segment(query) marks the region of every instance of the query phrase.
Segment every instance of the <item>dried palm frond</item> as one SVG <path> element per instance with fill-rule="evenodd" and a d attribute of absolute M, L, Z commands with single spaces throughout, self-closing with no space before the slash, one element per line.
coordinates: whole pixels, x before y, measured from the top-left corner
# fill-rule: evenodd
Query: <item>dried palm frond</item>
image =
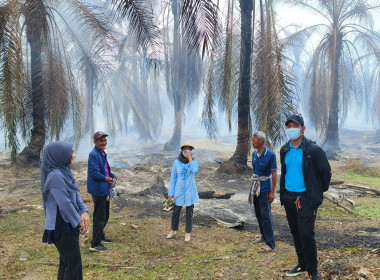
<path fill-rule="evenodd" d="M 227 4 L 226 25 L 225 37 L 220 46 L 212 53 L 209 71 L 204 83 L 204 87 L 206 93 L 204 101 L 204 110 L 202 114 L 202 123 L 206 130 L 210 138 L 215 138 L 218 130 L 216 126 L 215 105 L 226 114 L 229 129 L 231 130 L 233 121 L 236 120 L 237 106 L 237 97 L 239 86 L 240 46 L 240 37 L 238 33 L 240 22 L 235 15 L 234 0 L 229 0 Z"/>
<path fill-rule="evenodd" d="M 295 111 L 296 107 L 296 96 L 294 90 L 294 80 L 289 69 L 283 46 L 279 41 L 275 24 L 275 16 L 271 1 L 265 1 L 260 8 L 260 16 L 259 29 L 254 41 L 252 83 L 252 116 L 255 129 L 265 132 L 268 138 L 268 142 L 275 146 L 279 144 L 283 138 L 283 119 L 290 113 Z"/>
<path fill-rule="evenodd" d="M 5 132 L 6 142 L 6 146 L 11 149 L 11 160 L 15 159 L 17 150 L 19 146 L 19 141 L 17 137 L 18 127 L 23 120 L 24 112 L 24 106 L 23 102 L 27 99 L 26 78 L 24 67 L 24 61 L 22 55 L 22 28 L 18 24 L 21 14 L 16 12 L 20 6 L 15 0 L 3 6 L 0 6 L 0 118 L 2 121 L 2 127 Z"/>

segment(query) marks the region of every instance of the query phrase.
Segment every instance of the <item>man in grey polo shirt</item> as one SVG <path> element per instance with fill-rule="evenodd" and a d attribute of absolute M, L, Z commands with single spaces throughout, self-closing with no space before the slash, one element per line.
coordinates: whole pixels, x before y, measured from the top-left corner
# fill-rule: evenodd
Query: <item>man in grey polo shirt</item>
<path fill-rule="evenodd" d="M 307 139 L 304 135 L 305 129 L 303 117 L 299 114 L 294 114 L 287 118 L 285 123 L 287 136 L 290 140 L 280 150 L 281 169 L 280 188 L 280 200 L 285 209 L 288 222 L 293 238 L 298 260 L 298 264 L 291 270 L 286 273 L 286 276 L 296 276 L 303 273 L 308 272 L 310 278 L 314 280 L 318 280 L 322 279 L 318 273 L 317 252 L 314 229 L 317 209 L 321 204 L 323 200 L 323 192 L 328 190 L 331 177 L 331 169 L 325 153 L 314 141 Z"/>

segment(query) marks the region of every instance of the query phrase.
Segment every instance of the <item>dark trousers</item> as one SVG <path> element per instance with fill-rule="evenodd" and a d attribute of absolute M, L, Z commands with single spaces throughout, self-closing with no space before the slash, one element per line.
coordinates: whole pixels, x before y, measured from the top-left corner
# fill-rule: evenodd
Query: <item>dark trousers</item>
<path fill-rule="evenodd" d="M 93 232 L 92 237 L 91 246 L 94 247 L 100 244 L 101 242 L 105 237 L 104 233 L 104 229 L 108 221 L 109 217 L 109 212 L 110 202 L 106 200 L 106 196 L 100 196 L 92 195 L 93 203 L 94 203 L 93 222 Z"/>
<path fill-rule="evenodd" d="M 172 218 L 171 228 L 173 231 L 177 231 L 179 226 L 179 220 L 182 207 L 183 206 L 179 206 L 175 205 L 173 209 L 173 213 Z M 193 218 L 193 213 L 194 205 L 190 205 L 192 206 L 186 206 L 186 233 L 190 233 L 192 232 Z"/>
<path fill-rule="evenodd" d="M 317 209 L 312 209 L 309 204 L 305 193 L 298 194 L 285 191 L 283 201 L 289 226 L 292 234 L 297 255 L 300 267 L 305 269 L 310 273 L 316 273 L 318 269 L 317 254 L 317 250 L 315 238 L 315 224 Z M 297 210 L 295 202 L 298 196 L 302 209 Z"/>
<path fill-rule="evenodd" d="M 82 264 L 79 243 L 79 237 L 77 236 L 70 235 L 66 233 L 62 233 L 58 241 L 54 243 L 60 255 L 60 259 L 57 280 L 83 280 L 82 271 Z"/>
<path fill-rule="evenodd" d="M 254 207 L 255 213 L 259 226 L 260 232 L 262 237 L 266 242 L 266 243 L 270 248 L 275 249 L 275 242 L 274 235 L 273 222 L 271 212 L 271 205 L 268 200 L 269 192 L 261 192 L 259 196 L 254 196 Z"/>

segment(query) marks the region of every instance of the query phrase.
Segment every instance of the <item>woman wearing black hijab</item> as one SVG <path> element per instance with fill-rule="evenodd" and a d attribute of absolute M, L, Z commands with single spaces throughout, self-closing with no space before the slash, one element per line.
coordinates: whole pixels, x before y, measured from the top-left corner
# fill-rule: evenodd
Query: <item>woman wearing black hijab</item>
<path fill-rule="evenodd" d="M 45 213 L 45 229 L 42 242 L 52 244 L 53 243 L 56 247 L 60 255 L 60 260 L 58 272 L 58 280 L 82 280 L 82 264 L 79 245 L 79 233 L 85 234 L 89 230 L 89 218 L 88 211 L 82 200 L 78 191 L 78 187 L 71 173 L 70 164 L 74 162 L 75 155 L 71 144 L 64 142 L 54 142 L 47 145 L 44 150 L 41 171 L 41 184 L 42 196 Z"/>

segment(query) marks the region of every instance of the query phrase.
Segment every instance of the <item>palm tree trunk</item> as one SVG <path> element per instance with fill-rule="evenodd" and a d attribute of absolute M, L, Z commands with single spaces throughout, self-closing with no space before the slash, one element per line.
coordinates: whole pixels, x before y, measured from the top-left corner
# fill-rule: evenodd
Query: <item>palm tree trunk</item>
<path fill-rule="evenodd" d="M 339 143 L 339 117 L 340 81 L 339 76 L 340 62 L 342 50 L 342 35 L 339 31 L 338 27 L 334 28 L 332 37 L 330 38 L 330 42 L 331 46 L 330 51 L 332 65 L 331 67 L 332 94 L 332 98 L 329 109 L 329 113 L 328 122 L 326 130 L 326 137 L 323 146 L 329 159 L 335 159 L 338 151 L 340 150 Z"/>
<path fill-rule="evenodd" d="M 182 128 L 182 123 L 183 109 L 181 108 L 175 108 L 174 117 L 174 121 L 175 121 L 173 134 L 171 138 L 168 142 L 166 142 L 164 146 L 164 150 L 169 151 L 179 149 L 181 140 Z"/>
<path fill-rule="evenodd" d="M 30 47 L 31 63 L 31 79 L 32 85 L 31 90 L 32 112 L 32 123 L 31 138 L 29 143 L 24 149 L 16 158 L 15 163 L 21 166 L 39 166 L 40 160 L 40 155 L 45 143 L 46 129 L 44 117 L 45 117 L 45 93 L 43 87 L 42 67 L 41 50 L 42 46 L 41 39 L 41 32 L 30 24 L 28 26 L 28 18 L 26 18 L 27 41 L 28 41 Z M 34 15 L 28 15 L 32 17 Z"/>
<path fill-rule="evenodd" d="M 179 17 L 178 10 L 180 6 L 179 3 L 180 0 L 172 0 L 172 13 L 174 18 L 173 33 L 173 54 L 171 74 L 171 92 L 173 101 L 174 109 L 174 119 L 175 123 L 174 125 L 173 134 L 170 140 L 164 144 L 164 149 L 166 151 L 178 149 L 180 145 L 181 140 L 182 128 L 182 116 L 183 112 L 182 99 L 183 98 L 181 89 L 179 85 L 179 78 L 180 67 L 184 67 L 180 63 L 180 57 L 181 39 L 179 29 Z"/>
<path fill-rule="evenodd" d="M 83 133 L 85 134 L 89 133 L 90 135 L 90 139 L 92 139 L 92 133 L 94 133 L 94 119 L 93 121 L 94 115 L 94 107 L 93 109 L 94 103 L 94 90 L 92 86 L 91 87 L 92 82 L 89 77 L 86 80 L 86 107 L 86 116 L 85 123 L 83 127 Z"/>
<path fill-rule="evenodd" d="M 378 129 L 377 130 L 375 135 L 374 142 L 375 144 L 379 144 L 380 142 L 380 128 Z"/>
<path fill-rule="evenodd" d="M 252 0 L 240 0 L 241 16 L 241 43 L 240 66 L 240 82 L 238 100 L 238 127 L 237 144 L 235 152 L 231 158 L 227 162 L 223 163 L 219 169 L 219 172 L 236 173 L 240 173 L 249 170 L 247 163 L 247 159 L 249 148 L 249 128 L 250 106 L 250 88 L 251 54 L 252 46 L 251 44 L 252 32 L 251 28 L 252 24 L 252 17 L 253 5 Z"/>

